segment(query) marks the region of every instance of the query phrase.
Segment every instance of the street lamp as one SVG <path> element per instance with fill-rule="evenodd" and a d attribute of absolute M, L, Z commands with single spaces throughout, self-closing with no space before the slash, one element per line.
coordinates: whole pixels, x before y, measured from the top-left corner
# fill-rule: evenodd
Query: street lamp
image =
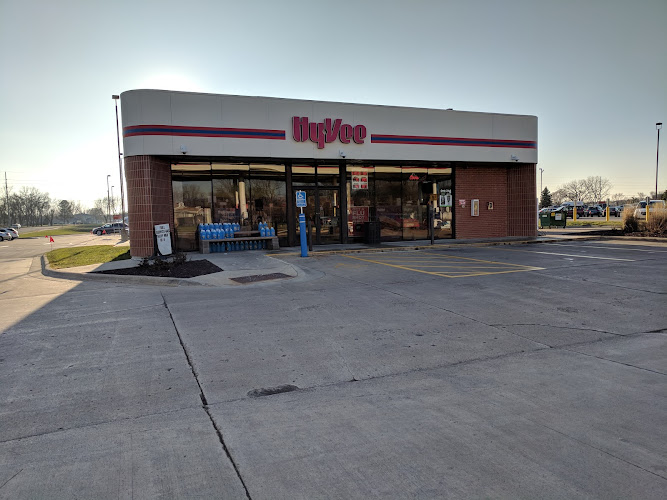
<path fill-rule="evenodd" d="M 125 222 L 124 193 L 123 173 L 122 166 L 122 155 L 120 151 L 119 127 L 118 112 L 118 103 L 119 95 L 112 95 L 112 99 L 114 100 L 115 104 L 116 121 L 117 141 L 118 153 L 119 171 L 120 179 L 121 201 L 121 220 L 122 224 L 121 229 L 121 241 L 125 241 L 127 238 L 127 234 L 124 223 Z"/>
<path fill-rule="evenodd" d="M 657 136 L 657 142 L 656 163 L 656 171 L 655 192 L 655 197 L 657 200 L 659 196 L 658 193 L 658 172 L 659 150 L 659 144 L 660 130 L 662 127 L 662 122 L 658 122 L 657 124 L 656 122 Z"/>
<path fill-rule="evenodd" d="M 542 175 L 544 170 L 543 168 L 539 168 L 540 172 L 540 193 L 542 193 Z"/>
<path fill-rule="evenodd" d="M 110 215 L 110 199 L 109 186 L 109 182 L 110 174 L 108 174 L 107 177 L 107 219 Z"/>
<path fill-rule="evenodd" d="M 113 192 L 113 190 L 115 186 L 112 185 L 111 188 L 111 205 L 114 218 L 115 216 L 115 200 Z M 112 219 L 113 221 L 113 216 Z"/>

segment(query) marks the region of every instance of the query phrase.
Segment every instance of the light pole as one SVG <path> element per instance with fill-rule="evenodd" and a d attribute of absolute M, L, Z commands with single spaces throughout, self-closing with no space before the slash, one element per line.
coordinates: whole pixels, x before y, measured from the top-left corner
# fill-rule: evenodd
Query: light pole
<path fill-rule="evenodd" d="M 659 150 L 659 144 L 660 130 L 662 127 L 662 122 L 658 122 L 657 124 L 656 122 L 657 136 L 657 141 L 656 164 L 656 170 L 655 193 L 655 198 L 657 199 L 659 198 L 658 191 L 658 172 Z"/>
<path fill-rule="evenodd" d="M 540 172 L 540 193 L 542 193 L 542 175 L 544 170 L 543 168 L 539 168 Z"/>
<path fill-rule="evenodd" d="M 112 222 L 115 217 L 115 200 L 113 192 L 113 190 L 115 186 L 113 184 L 111 187 L 111 204 L 112 212 L 114 217 L 112 217 Z"/>
<path fill-rule="evenodd" d="M 110 174 L 108 174 L 107 177 L 107 218 L 109 218 L 110 214 L 110 199 L 109 186 L 109 182 Z"/>
<path fill-rule="evenodd" d="M 125 241 L 127 239 L 127 235 L 124 223 L 125 223 L 124 192 L 123 174 L 122 165 L 122 155 L 120 151 L 119 127 L 118 112 L 118 103 L 119 95 L 112 95 L 112 99 L 114 100 L 115 104 L 116 121 L 117 141 L 118 153 L 119 171 L 120 179 L 121 201 L 121 241 Z"/>

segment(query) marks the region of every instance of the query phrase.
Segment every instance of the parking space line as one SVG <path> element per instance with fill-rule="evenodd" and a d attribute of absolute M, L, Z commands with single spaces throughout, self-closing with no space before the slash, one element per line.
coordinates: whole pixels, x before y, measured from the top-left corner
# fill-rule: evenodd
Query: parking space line
<path fill-rule="evenodd" d="M 550 243 L 551 246 L 559 246 L 577 248 L 591 248 L 609 250 L 615 250 L 634 251 L 652 253 L 667 253 L 667 250 L 653 250 L 630 248 L 625 247 L 603 246 L 583 245 L 579 246 L 575 245 L 570 245 L 559 243 Z"/>
<path fill-rule="evenodd" d="M 345 257 L 362 261 L 410 271 L 442 277 L 451 278 L 470 277 L 540 270 L 545 268 L 476 259 L 472 258 L 447 255 L 436 255 L 420 258 L 413 256 L 386 256 L 374 259 L 350 255 L 343 255 Z"/>
<path fill-rule="evenodd" d="M 501 250 L 511 251 L 532 253 L 539 254 L 553 255 L 570 257 L 581 258 L 597 259 L 604 260 L 623 261 L 628 262 L 636 262 L 632 259 L 616 258 L 609 257 L 589 256 L 585 255 L 569 254 L 553 252 L 549 252 L 529 250 L 517 250 L 503 249 Z"/>

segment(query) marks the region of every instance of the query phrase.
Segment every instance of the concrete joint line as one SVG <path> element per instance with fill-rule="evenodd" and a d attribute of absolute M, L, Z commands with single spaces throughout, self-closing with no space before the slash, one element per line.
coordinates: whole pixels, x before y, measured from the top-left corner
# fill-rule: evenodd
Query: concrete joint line
<path fill-rule="evenodd" d="M 226 444 L 222 433 L 220 429 L 217 425 L 210 411 L 208 403 L 197 373 L 192 359 L 188 350 L 179 331 L 172 314 L 169 308 L 163 293 L 161 292 L 164 307 L 167 311 L 187 361 L 200 392 L 200 398 L 202 402 L 202 406 L 214 429 L 225 454 L 234 468 L 235 472 L 244 489 L 247 498 L 251 499 L 247 486 L 240 472 L 238 465 L 232 456 L 229 449 Z"/>

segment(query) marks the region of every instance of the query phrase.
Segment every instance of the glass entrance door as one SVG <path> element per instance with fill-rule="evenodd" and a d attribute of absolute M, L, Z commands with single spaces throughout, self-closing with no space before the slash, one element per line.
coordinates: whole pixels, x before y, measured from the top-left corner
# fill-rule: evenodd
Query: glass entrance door
<path fill-rule="evenodd" d="M 306 192 L 307 205 L 304 209 L 306 220 L 311 222 L 311 236 L 313 245 L 320 245 L 341 242 L 340 192 L 338 188 L 301 187 L 300 189 Z M 297 213 L 297 240 L 299 236 L 298 213 Z"/>

